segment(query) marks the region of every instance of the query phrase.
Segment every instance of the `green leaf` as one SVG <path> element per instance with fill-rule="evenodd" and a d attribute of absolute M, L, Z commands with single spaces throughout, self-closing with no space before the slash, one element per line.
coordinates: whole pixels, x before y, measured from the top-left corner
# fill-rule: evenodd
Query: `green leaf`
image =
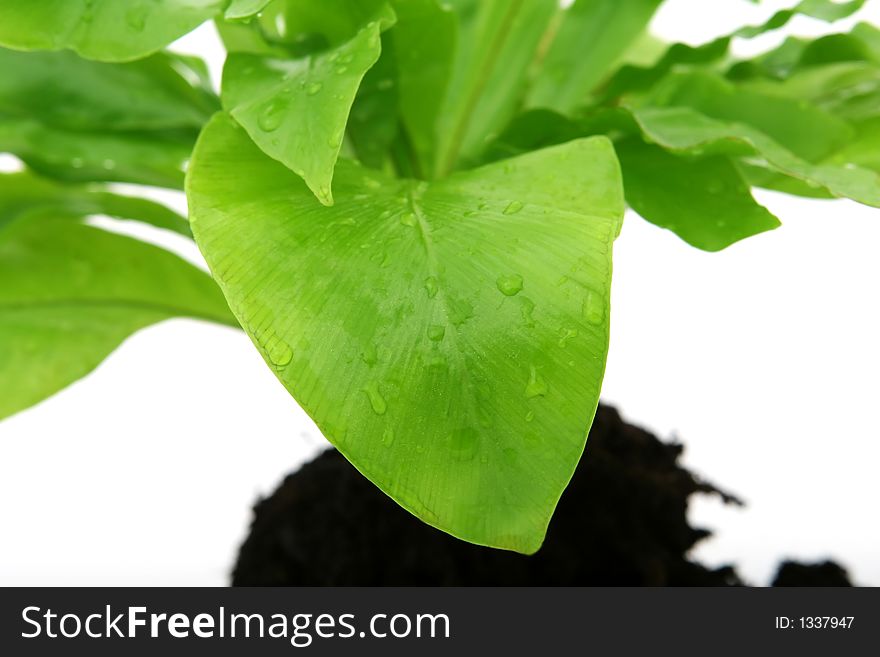
<path fill-rule="evenodd" d="M 399 21 L 388 34 L 396 66 L 400 114 L 417 161 L 421 177 L 432 178 L 437 148 L 437 123 L 452 73 L 457 39 L 457 22 L 454 14 L 438 4 L 436 0 L 396 0 L 393 5 Z"/>
<path fill-rule="evenodd" d="M 652 105 L 690 107 L 706 116 L 723 121 L 743 124 L 756 128 L 799 157 L 809 161 L 818 161 L 848 143 L 853 136 L 852 128 L 844 121 L 809 104 L 775 94 L 767 94 L 736 86 L 713 73 L 700 71 L 682 74 L 673 74 L 652 91 L 646 103 Z"/>
<path fill-rule="evenodd" d="M 847 1 L 825 0 L 803 0 L 792 8 L 778 11 L 765 24 L 741 28 L 734 35 L 743 38 L 751 38 L 759 36 L 767 32 L 784 27 L 796 16 L 802 15 L 828 22 L 832 22 L 846 18 L 854 14 L 864 6 L 866 0 L 851 0 Z"/>
<path fill-rule="evenodd" d="M 399 136 L 398 93 L 396 62 L 394 55 L 385 43 L 377 63 L 365 75 L 360 85 L 348 119 L 347 134 L 358 160 L 369 167 L 381 169 L 386 165 L 392 145 Z"/>
<path fill-rule="evenodd" d="M 56 210 L 40 209 L 26 213 L 0 227 L 0 419 L 8 416 L 40 401 L 89 373 L 130 334 L 151 324 L 174 317 L 192 317 L 233 325 L 223 298 L 209 276 L 174 255 L 148 244 L 98 229 Z"/>
<path fill-rule="evenodd" d="M 173 187 L 182 187 L 184 164 L 190 154 L 200 127 L 219 106 L 217 97 L 207 89 L 206 72 L 202 60 L 161 53 L 133 63 L 103 63 L 84 60 L 72 53 L 21 53 L 0 49 L 0 142 L 0 152 L 12 153 L 43 174 L 70 181 L 119 181 Z"/>
<path fill-rule="evenodd" d="M 747 125 L 717 121 L 686 107 L 647 107 L 633 110 L 633 116 L 647 139 L 673 152 L 692 155 L 717 154 L 757 157 L 757 161 L 777 171 L 814 187 L 826 190 L 834 196 L 849 198 L 873 207 L 880 207 L 880 177 L 874 172 L 857 166 L 839 167 L 822 164 L 812 164 L 798 157 L 763 133 Z"/>
<path fill-rule="evenodd" d="M 317 198 L 326 205 L 334 203 L 331 188 L 334 168 L 343 140 L 346 123 L 359 86 L 365 74 L 380 57 L 380 23 L 371 21 L 353 39 L 330 51 L 296 60 L 280 60 L 245 54 L 230 54 L 224 70 L 222 97 L 224 106 L 265 153 L 281 162 L 304 179 Z"/>
<path fill-rule="evenodd" d="M 137 59 L 157 51 L 189 32 L 222 10 L 229 0 L 87 0 L 0 0 L 0 45 L 19 50 L 54 50 L 71 49 L 87 59 L 118 62 Z"/>
<path fill-rule="evenodd" d="M 224 13 L 225 20 L 237 20 L 250 19 L 264 9 L 273 0 L 231 0 Z"/>
<path fill-rule="evenodd" d="M 749 186 L 743 179 L 730 158 L 723 156 L 692 158 L 676 156 L 658 147 L 645 144 L 639 140 L 629 139 L 616 144 L 616 150 L 621 162 L 627 203 L 643 218 L 674 233 L 693 246 L 708 251 L 719 251 L 742 239 L 779 227 L 779 221 L 753 198 Z"/>
<path fill-rule="evenodd" d="M 476 4 L 476 13 L 467 26 L 462 27 L 448 95 L 442 107 L 438 129 L 437 163 L 434 168 L 437 176 L 446 175 L 461 163 L 477 158 L 482 150 L 503 128 L 515 114 L 527 82 L 527 73 L 550 22 L 559 9 L 556 0 L 485 0 Z"/>
<path fill-rule="evenodd" d="M 205 129 L 195 151 L 187 185 L 194 234 L 234 312 L 274 372 L 335 446 L 363 473 L 400 504 L 433 526 L 471 542 L 531 553 L 539 548 L 554 508 L 579 459 L 598 398 L 607 347 L 612 241 L 624 213 L 620 174 L 610 143 L 604 138 L 581 140 L 430 183 L 393 179 L 342 159 L 336 169 L 336 205 L 323 208 L 291 171 L 264 155 L 228 117 L 219 114 Z"/>
<path fill-rule="evenodd" d="M 173 188 L 182 188 L 185 164 L 190 155 L 195 138 L 190 132 L 82 132 L 50 127 L 38 122 L 26 119 L 17 119 L 0 115 L 0 152 L 12 153 L 21 159 L 31 168 L 45 175 L 68 181 L 105 181 L 126 182 Z"/>
<path fill-rule="evenodd" d="M 864 4 L 864 0 L 837 3 L 832 0 L 805 0 L 793 8 L 780 11 L 763 24 L 743 27 L 729 35 L 718 38 L 710 42 L 696 46 L 677 43 L 670 46 L 666 52 L 654 65 L 645 67 L 629 65 L 622 66 L 609 81 L 599 96 L 606 101 L 646 90 L 672 70 L 684 66 L 697 65 L 715 67 L 721 67 L 729 56 L 730 44 L 734 38 L 754 38 L 783 27 L 799 14 L 822 20 L 832 21 L 852 15 Z"/>
<path fill-rule="evenodd" d="M 132 219 L 187 236 L 191 236 L 188 221 L 163 205 L 145 199 L 112 193 L 102 188 L 96 188 L 77 185 L 64 185 L 38 177 L 28 171 L 0 175 L 0 229 L 21 214 L 37 209 L 52 210 L 60 214 L 81 216 L 94 215 L 105 215 L 122 219 Z"/>
<path fill-rule="evenodd" d="M 538 76 L 529 93 L 527 102 L 528 106 L 554 109 L 563 113 L 569 113 L 582 104 L 594 87 L 609 74 L 613 66 L 644 31 L 662 0 L 577 0 L 563 15 L 562 22 L 544 59 Z"/>
<path fill-rule="evenodd" d="M 219 107 L 216 97 L 193 85 L 192 80 L 199 84 L 198 75 L 189 59 L 163 52 L 133 63 L 113 64 L 87 61 L 70 52 L 47 52 L 25 53 L 0 48 L 0 113 L 36 120 L 49 125 L 75 130 L 122 130 L 199 129 Z"/>

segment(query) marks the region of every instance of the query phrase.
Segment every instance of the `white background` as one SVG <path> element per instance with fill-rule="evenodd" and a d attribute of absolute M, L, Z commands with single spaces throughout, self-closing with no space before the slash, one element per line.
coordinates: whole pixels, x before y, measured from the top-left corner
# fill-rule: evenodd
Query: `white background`
<path fill-rule="evenodd" d="M 701 498 L 692 505 L 692 521 L 717 533 L 694 553 L 709 563 L 735 562 L 752 583 L 766 583 L 782 556 L 815 559 L 830 555 L 846 563 L 858 584 L 880 585 L 880 527 L 878 523 L 880 432 L 877 410 L 880 372 L 880 256 L 880 212 L 845 201 L 816 202 L 763 192 L 759 196 L 784 222 L 782 229 L 740 243 L 717 255 L 700 252 L 636 217 L 629 217 L 616 245 L 611 348 L 603 396 L 632 421 L 686 444 L 685 464 L 749 501 L 744 511 Z M 315 427 L 284 390 L 240 331 L 179 319 L 135 335 L 89 378 L 0 425 L 0 584 L 223 585 L 250 519 L 250 505 L 325 444 Z M 795 0 L 764 2 L 759 8 L 740 0 L 670 0 L 655 20 L 654 31 L 664 37 L 698 44 L 741 24 L 758 22 Z M 223 57 L 211 26 L 204 26 L 177 44 L 179 50 L 207 55 L 217 80 Z M 781 33 L 736 46 L 743 55 L 777 44 Z M 814 35 L 828 26 L 798 18 L 787 32 Z M 880 25 L 880 1 L 872 0 L 859 16 Z M 198 261 L 196 249 L 162 235 L 161 239 Z M 181 198 L 162 197 L 182 208 Z"/>

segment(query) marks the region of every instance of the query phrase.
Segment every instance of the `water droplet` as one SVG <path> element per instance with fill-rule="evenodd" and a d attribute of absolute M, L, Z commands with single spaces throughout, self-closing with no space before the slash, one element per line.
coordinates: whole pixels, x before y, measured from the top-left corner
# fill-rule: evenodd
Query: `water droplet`
<path fill-rule="evenodd" d="M 527 398 L 532 398 L 546 395 L 548 388 L 547 384 L 538 372 L 535 366 L 531 364 L 529 374 L 529 380 L 524 391 Z"/>
<path fill-rule="evenodd" d="M 411 212 L 406 212 L 400 216 L 400 223 L 405 226 L 414 227 L 417 225 L 417 218 L 415 214 Z"/>
<path fill-rule="evenodd" d="M 365 348 L 361 354 L 361 358 L 365 364 L 372 366 L 377 362 L 377 351 L 375 345 L 371 344 Z"/>
<path fill-rule="evenodd" d="M 531 410 L 529 410 L 526 415 L 524 420 L 528 423 L 532 422 L 534 419 L 534 412 Z"/>
<path fill-rule="evenodd" d="M 510 275 L 501 275 L 496 281 L 496 283 L 498 290 L 507 296 L 516 296 L 523 288 L 523 277 L 517 274 Z"/>
<path fill-rule="evenodd" d="M 456 459 L 463 460 L 471 460 L 476 456 L 479 444 L 479 434 L 475 428 L 467 427 L 455 432 L 449 436 L 449 447 L 452 454 Z"/>
<path fill-rule="evenodd" d="M 328 186 L 322 185 L 319 189 L 319 196 L 324 200 L 329 202 L 330 198 L 330 190 Z"/>
<path fill-rule="evenodd" d="M 427 294 L 428 298 L 432 299 L 436 296 L 439 289 L 439 285 L 436 277 L 430 276 L 425 279 L 425 287 Z"/>
<path fill-rule="evenodd" d="M 308 96 L 313 96 L 319 93 L 323 87 L 323 83 L 316 81 L 308 84 L 306 88 L 306 92 Z"/>
<path fill-rule="evenodd" d="M 362 389 L 367 395 L 373 411 L 378 415 L 384 415 L 387 410 L 387 404 L 379 389 L 379 385 L 377 381 L 372 381 Z"/>
<path fill-rule="evenodd" d="M 343 53 L 339 58 L 339 62 L 343 64 L 348 64 L 352 62 L 353 60 L 353 54 L 351 53 Z"/>
<path fill-rule="evenodd" d="M 430 340 L 437 342 L 442 341 L 445 335 L 445 326 L 441 325 L 430 325 L 428 328 L 427 333 Z"/>
<path fill-rule="evenodd" d="M 339 222 L 340 225 L 349 226 L 355 226 L 357 222 L 354 218 L 348 217 Z"/>
<path fill-rule="evenodd" d="M 349 67 L 345 66 L 340 66 L 335 69 L 336 73 L 341 75 L 347 72 Z"/>
<path fill-rule="evenodd" d="M 517 213 L 521 211 L 524 207 L 523 203 L 517 200 L 514 200 L 509 203 L 502 213 L 505 215 L 512 215 Z"/>
<path fill-rule="evenodd" d="M 484 201 L 484 202 L 479 203 L 478 208 L 478 210 L 482 210 L 481 211 L 485 210 L 489 207 L 489 203 Z"/>
<path fill-rule="evenodd" d="M 102 163 L 103 168 L 107 170 L 111 170 L 116 168 L 116 163 L 114 160 L 110 159 L 105 159 Z"/>
<path fill-rule="evenodd" d="M 534 302 L 530 299 L 526 297 L 521 297 L 519 300 L 522 319 L 525 326 L 530 328 L 535 326 L 535 322 L 532 314 L 535 308 Z"/>
<path fill-rule="evenodd" d="M 578 335 L 578 331 L 576 329 L 567 327 L 562 327 L 559 331 L 560 338 L 558 342 L 558 346 L 562 348 L 566 347 L 569 340 L 570 340 Z"/>
<path fill-rule="evenodd" d="M 473 306 L 468 300 L 456 299 L 447 295 L 447 304 L 449 319 L 456 326 L 460 326 L 475 315 Z"/>
<path fill-rule="evenodd" d="M 343 134 L 341 132 L 331 136 L 328 140 L 328 144 L 332 149 L 338 148 L 341 144 L 343 138 Z"/>
<path fill-rule="evenodd" d="M 277 130 L 283 121 L 283 114 L 286 108 L 286 104 L 275 100 L 267 104 L 262 110 L 258 118 L 258 125 L 260 129 L 266 132 L 271 132 Z"/>
<path fill-rule="evenodd" d="M 393 444 L 395 436 L 394 429 L 389 426 L 385 428 L 382 439 L 382 443 L 385 447 L 389 447 Z"/>
<path fill-rule="evenodd" d="M 277 367 L 286 367 L 291 361 L 293 356 L 293 352 L 290 346 L 283 340 L 277 336 L 273 335 L 263 343 L 264 350 L 270 362 Z"/>
<path fill-rule="evenodd" d="M 447 361 L 445 357 L 441 355 L 437 355 L 428 360 L 428 367 L 436 369 L 445 369 L 447 366 Z"/>
<path fill-rule="evenodd" d="M 127 11 L 125 17 L 127 25 L 135 31 L 140 33 L 144 29 L 149 11 L 149 7 L 143 5 L 139 5 L 131 8 Z"/>
<path fill-rule="evenodd" d="M 583 302 L 582 309 L 582 313 L 585 320 L 592 325 L 597 326 L 601 324 L 605 316 L 604 299 L 596 293 L 591 291 Z"/>
<path fill-rule="evenodd" d="M 381 183 L 377 180 L 370 178 L 364 178 L 363 182 L 365 186 L 371 189 L 378 189 L 381 187 Z"/>

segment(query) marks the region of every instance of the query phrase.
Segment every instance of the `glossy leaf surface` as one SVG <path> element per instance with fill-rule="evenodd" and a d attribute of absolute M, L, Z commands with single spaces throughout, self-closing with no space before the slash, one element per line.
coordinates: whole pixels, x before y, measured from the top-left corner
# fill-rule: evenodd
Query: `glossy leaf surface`
<path fill-rule="evenodd" d="M 580 140 L 430 183 L 392 179 L 342 159 L 336 168 L 336 205 L 322 207 L 298 177 L 262 153 L 226 115 L 218 115 L 207 127 L 197 146 L 187 184 L 194 235 L 237 317 L 278 377 L 333 443 L 360 470 L 401 505 L 436 527 L 472 542 L 530 553 L 539 548 L 554 508 L 579 459 L 598 399 L 607 348 L 611 247 L 623 213 L 620 173 L 610 143 L 604 138 Z"/>

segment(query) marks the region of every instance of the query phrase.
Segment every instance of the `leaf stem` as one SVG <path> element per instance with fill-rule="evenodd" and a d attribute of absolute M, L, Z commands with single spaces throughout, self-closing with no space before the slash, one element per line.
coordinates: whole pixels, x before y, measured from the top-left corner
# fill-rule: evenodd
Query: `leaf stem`
<path fill-rule="evenodd" d="M 469 119 L 473 113 L 484 89 L 490 77 L 512 25 L 523 5 L 523 0 L 512 0 L 495 34 L 491 44 L 479 70 L 475 83 L 470 89 L 461 110 L 458 114 L 446 147 L 438 159 L 437 174 L 440 178 L 444 177 L 452 171 L 458 158 L 466 136 Z"/>

